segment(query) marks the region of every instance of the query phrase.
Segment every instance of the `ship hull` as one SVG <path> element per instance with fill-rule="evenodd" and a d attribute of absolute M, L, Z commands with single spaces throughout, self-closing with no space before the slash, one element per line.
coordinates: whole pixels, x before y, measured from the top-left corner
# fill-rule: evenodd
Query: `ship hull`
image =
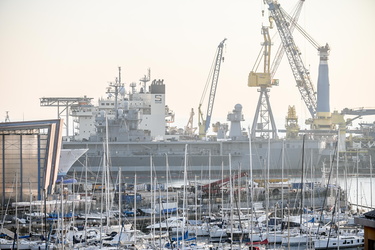
<path fill-rule="evenodd" d="M 264 176 L 269 173 L 269 177 L 281 177 L 282 173 L 290 177 L 300 176 L 302 164 L 302 148 L 305 147 L 305 163 L 314 168 L 314 174 L 321 176 L 320 163 L 323 159 L 323 152 L 327 151 L 327 146 L 319 140 L 306 140 L 304 144 L 302 140 L 256 140 L 251 143 L 251 151 L 249 145 L 249 141 L 173 141 L 151 142 L 109 142 L 110 171 L 117 172 L 121 171 L 123 177 L 133 178 L 136 173 L 138 178 L 144 178 L 146 183 L 151 176 L 151 165 L 154 175 L 160 179 L 165 178 L 168 164 L 168 178 L 177 179 L 183 179 L 183 174 L 185 167 L 185 147 L 187 148 L 186 157 L 186 168 L 189 179 L 195 176 L 209 176 L 213 179 L 219 179 L 224 175 L 229 175 L 229 165 L 231 165 L 232 172 L 237 171 L 253 171 L 253 176 Z M 64 142 L 63 148 L 87 148 L 89 175 L 94 176 L 100 173 L 103 169 L 103 142 Z M 77 163 L 72 166 L 71 171 L 81 172 L 86 170 L 82 165 Z M 250 166 L 250 158 L 252 158 L 252 163 Z M 80 162 L 84 162 L 83 158 Z"/>

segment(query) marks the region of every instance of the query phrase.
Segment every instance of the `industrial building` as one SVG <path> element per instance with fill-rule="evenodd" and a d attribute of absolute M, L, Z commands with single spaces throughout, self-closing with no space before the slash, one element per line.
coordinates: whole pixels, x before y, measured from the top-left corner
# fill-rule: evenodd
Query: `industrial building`
<path fill-rule="evenodd" d="M 62 139 L 62 133 L 63 123 L 61 119 L 55 119 L 53 120 L 46 120 L 0 123 L 0 160 L 1 164 L 0 175 L 0 191 L 1 203 L 3 206 L 11 202 L 17 202 L 33 200 L 40 200 L 53 192 L 58 172 Z"/>
<path fill-rule="evenodd" d="M 364 227 L 365 246 L 365 250 L 375 249 L 375 210 L 373 210 L 366 213 L 365 213 L 361 216 L 355 217 L 355 223 L 360 225 Z"/>

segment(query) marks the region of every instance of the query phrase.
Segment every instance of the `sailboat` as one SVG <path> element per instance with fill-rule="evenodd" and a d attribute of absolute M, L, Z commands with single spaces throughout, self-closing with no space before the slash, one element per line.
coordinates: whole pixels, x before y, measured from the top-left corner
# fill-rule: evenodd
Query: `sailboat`
<path fill-rule="evenodd" d="M 341 236 L 341 235 L 337 237 L 324 237 L 314 238 L 313 240 L 315 249 L 333 249 L 344 248 L 355 247 L 359 247 L 364 245 L 364 238 L 365 237 L 356 235 L 348 236 Z"/>

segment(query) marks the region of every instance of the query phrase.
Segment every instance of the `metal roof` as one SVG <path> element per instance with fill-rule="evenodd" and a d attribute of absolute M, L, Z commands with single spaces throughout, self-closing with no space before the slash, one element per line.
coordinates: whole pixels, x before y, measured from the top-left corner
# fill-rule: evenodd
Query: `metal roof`
<path fill-rule="evenodd" d="M 367 212 L 363 214 L 365 217 L 365 218 L 370 219 L 375 219 L 375 210 L 374 210 Z"/>

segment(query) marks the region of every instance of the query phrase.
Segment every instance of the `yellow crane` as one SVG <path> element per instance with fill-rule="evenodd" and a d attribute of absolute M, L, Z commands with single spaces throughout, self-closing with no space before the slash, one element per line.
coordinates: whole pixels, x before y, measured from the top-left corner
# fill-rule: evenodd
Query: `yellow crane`
<path fill-rule="evenodd" d="M 248 81 L 248 87 L 257 87 L 260 94 L 251 130 L 251 138 L 261 137 L 262 138 L 277 138 L 277 130 L 270 103 L 269 97 L 270 87 L 279 85 L 279 80 L 274 78 L 275 73 L 280 63 L 285 51 L 281 44 L 275 54 L 275 57 L 271 66 L 271 48 L 272 42 L 270 37 L 269 30 L 273 28 L 273 18 L 269 17 L 270 26 L 262 26 L 262 33 L 264 40 L 262 44 L 262 48 L 253 68 L 249 74 Z M 297 4 L 292 16 L 292 21 L 289 28 L 291 32 L 294 30 L 302 8 L 304 1 L 300 0 Z M 257 68 L 261 63 L 263 58 L 263 72 L 257 72 Z"/>
<path fill-rule="evenodd" d="M 195 113 L 194 114 L 194 109 L 192 108 L 191 110 L 189 119 L 187 125 L 185 127 L 184 131 L 185 131 L 184 133 L 186 136 L 193 137 L 197 128 L 195 127 L 193 127 L 193 120 Z"/>

